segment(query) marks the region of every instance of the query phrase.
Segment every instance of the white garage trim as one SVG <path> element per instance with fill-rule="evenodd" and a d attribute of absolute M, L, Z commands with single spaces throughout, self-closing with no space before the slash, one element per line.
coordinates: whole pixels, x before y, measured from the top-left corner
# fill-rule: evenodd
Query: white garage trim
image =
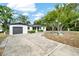
<path fill-rule="evenodd" d="M 27 34 L 28 29 L 26 25 L 10 25 L 9 28 L 9 34 L 12 35 L 13 35 L 13 27 L 22 27 L 23 29 L 23 33 L 21 34 Z"/>

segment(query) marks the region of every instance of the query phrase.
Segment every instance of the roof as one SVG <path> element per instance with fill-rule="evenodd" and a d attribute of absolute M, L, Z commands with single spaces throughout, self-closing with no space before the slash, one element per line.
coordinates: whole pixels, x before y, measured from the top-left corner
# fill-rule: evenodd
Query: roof
<path fill-rule="evenodd" d="M 29 25 L 27 26 L 34 27 L 43 27 L 40 25 Z"/>
<path fill-rule="evenodd" d="M 8 25 L 26 25 L 28 24 L 18 23 L 11 23 Z"/>
<path fill-rule="evenodd" d="M 26 25 L 30 27 L 43 27 L 41 25 L 37 25 L 29 24 L 29 25 L 21 23 L 12 23 L 9 25 Z"/>

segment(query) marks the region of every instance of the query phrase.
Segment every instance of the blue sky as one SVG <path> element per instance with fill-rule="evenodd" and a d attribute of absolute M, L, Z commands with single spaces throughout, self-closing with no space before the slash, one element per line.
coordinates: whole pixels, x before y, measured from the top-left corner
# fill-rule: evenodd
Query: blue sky
<path fill-rule="evenodd" d="M 44 16 L 47 12 L 53 10 L 56 4 L 48 3 L 36 3 L 35 5 L 37 9 L 35 12 L 30 13 L 29 17 L 30 15 L 30 20 L 32 21 L 37 20 Z"/>
<path fill-rule="evenodd" d="M 20 13 L 24 15 L 29 17 L 29 19 L 31 22 L 32 23 L 35 21 L 33 20 L 37 20 L 44 16 L 47 12 L 53 10 L 54 9 L 56 4 L 54 3 L 25 3 L 26 0 L 1 0 L 0 3 L 0 5 L 5 5 L 16 11 L 18 13 Z M 16 1 L 16 2 L 15 3 L 15 1 Z"/>

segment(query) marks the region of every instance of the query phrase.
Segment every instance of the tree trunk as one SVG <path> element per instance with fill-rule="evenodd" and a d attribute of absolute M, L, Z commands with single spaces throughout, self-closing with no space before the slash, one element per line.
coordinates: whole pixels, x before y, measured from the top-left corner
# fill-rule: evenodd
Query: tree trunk
<path fill-rule="evenodd" d="M 64 33 L 62 31 L 63 25 L 59 26 L 58 24 L 58 35 L 63 35 Z"/>
<path fill-rule="evenodd" d="M 76 29 L 76 24 L 78 23 L 75 23 L 75 27 Z"/>
<path fill-rule="evenodd" d="M 62 28 L 63 28 L 61 25 L 60 30 L 62 33 Z"/>
<path fill-rule="evenodd" d="M 52 26 L 52 33 L 54 30 L 54 26 Z"/>
<path fill-rule="evenodd" d="M 70 28 L 68 28 L 68 31 L 70 31 Z"/>

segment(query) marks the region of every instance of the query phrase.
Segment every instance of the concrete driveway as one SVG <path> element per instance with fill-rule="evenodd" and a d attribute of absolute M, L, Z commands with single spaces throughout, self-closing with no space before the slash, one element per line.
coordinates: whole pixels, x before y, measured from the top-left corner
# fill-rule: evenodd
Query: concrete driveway
<path fill-rule="evenodd" d="M 7 37 L 5 41 L 3 41 L 2 45 L 6 46 L 5 47 L 5 49 L 3 53 L 3 56 L 78 56 L 79 54 L 79 48 L 72 47 L 58 42 L 54 41 L 48 39 L 43 36 L 43 33 L 35 33 L 33 34 L 23 34 L 15 35 Z"/>

